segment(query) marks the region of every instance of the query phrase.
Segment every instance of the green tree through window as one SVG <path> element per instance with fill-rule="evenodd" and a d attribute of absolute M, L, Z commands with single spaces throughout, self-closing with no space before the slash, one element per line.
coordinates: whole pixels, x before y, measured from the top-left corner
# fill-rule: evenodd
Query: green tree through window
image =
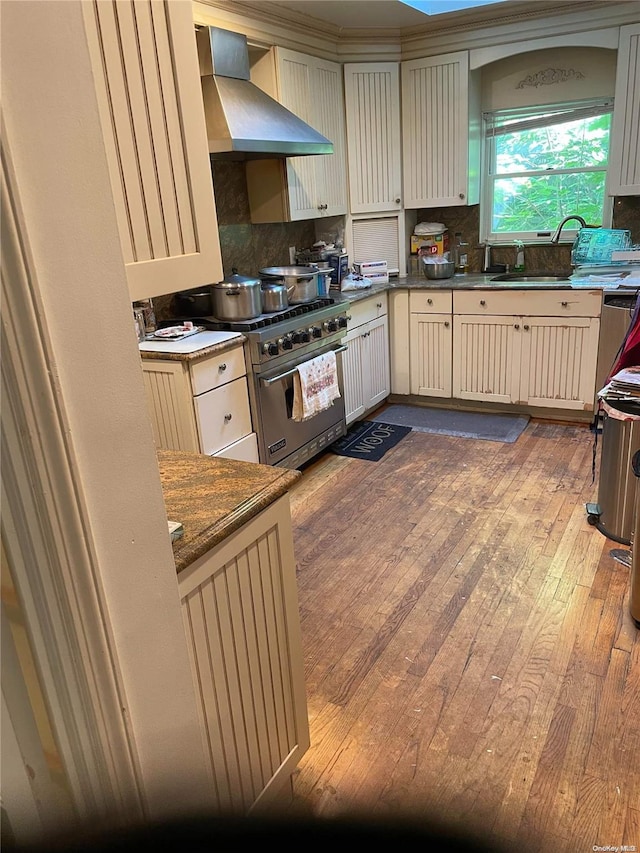
<path fill-rule="evenodd" d="M 602 224 L 605 202 L 605 188 L 608 159 L 612 103 L 600 101 L 532 108 L 528 111 L 506 111 L 485 114 L 485 186 L 483 218 L 485 234 L 492 240 L 536 239 L 540 232 L 550 232 L 567 215 L 578 213 L 590 224 Z"/>

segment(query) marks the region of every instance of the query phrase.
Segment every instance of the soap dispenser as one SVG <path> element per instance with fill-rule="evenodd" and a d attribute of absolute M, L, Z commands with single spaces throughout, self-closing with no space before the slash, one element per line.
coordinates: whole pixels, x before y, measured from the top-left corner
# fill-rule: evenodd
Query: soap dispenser
<path fill-rule="evenodd" d="M 516 258 L 515 263 L 513 268 L 514 272 L 524 272 L 525 268 L 525 261 L 524 246 L 523 242 L 518 240 L 519 241 L 515 241 L 516 247 Z"/>

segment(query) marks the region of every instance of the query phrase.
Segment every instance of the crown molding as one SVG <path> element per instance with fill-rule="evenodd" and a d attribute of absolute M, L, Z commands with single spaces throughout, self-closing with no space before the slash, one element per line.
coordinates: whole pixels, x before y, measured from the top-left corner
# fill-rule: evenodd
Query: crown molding
<path fill-rule="evenodd" d="M 484 6 L 470 13 L 451 13 L 445 21 L 436 17 L 419 26 L 382 30 L 378 28 L 346 29 L 310 17 L 293 10 L 283 10 L 255 0 L 193 0 L 195 23 L 226 25 L 245 33 L 250 42 L 267 48 L 275 44 L 335 61 L 348 62 L 371 61 L 397 61 L 441 54 L 457 50 L 490 48 L 506 40 L 515 43 L 609 28 L 636 22 L 640 19 L 639 4 L 634 0 L 535 0 L 522 0 L 517 9 L 510 7 L 500 15 Z"/>

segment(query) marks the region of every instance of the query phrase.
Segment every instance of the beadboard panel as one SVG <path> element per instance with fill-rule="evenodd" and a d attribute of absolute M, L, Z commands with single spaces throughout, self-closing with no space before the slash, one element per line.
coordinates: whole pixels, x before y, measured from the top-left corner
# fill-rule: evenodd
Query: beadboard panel
<path fill-rule="evenodd" d="M 518 397 L 521 337 L 514 334 L 512 318 L 495 316 L 491 317 L 454 317 L 453 390 L 453 396 L 463 399 L 509 403 L 516 402 Z"/>
<path fill-rule="evenodd" d="M 144 383 L 156 447 L 196 452 L 200 452 L 200 444 L 195 424 L 190 383 L 186 370 L 181 362 L 154 360 L 145 360 L 143 372 Z"/>
<path fill-rule="evenodd" d="M 640 24 L 621 28 L 615 96 L 614 116 L 613 120 L 608 190 L 610 195 L 640 195 Z"/>
<path fill-rule="evenodd" d="M 197 58 L 189 4 L 168 0 L 94 0 L 85 4 L 85 20 L 94 73 L 121 242 L 132 299 L 165 294 L 178 289 L 201 285 L 223 277 Z"/>
<path fill-rule="evenodd" d="M 295 581 L 295 570 L 287 497 L 271 506 L 214 551 L 199 560 L 179 578 L 183 615 L 206 750 L 209 758 L 210 781 L 220 812 L 246 813 L 275 794 L 309 744 Z"/>
<path fill-rule="evenodd" d="M 358 63 L 344 66 L 350 198 L 350 209 L 353 214 L 398 209 L 401 203 L 401 159 L 399 85 L 399 65 L 395 63 Z"/>
<path fill-rule="evenodd" d="M 411 348 L 411 394 L 451 398 L 452 386 L 452 332 L 451 315 L 412 314 L 410 330 Z"/>

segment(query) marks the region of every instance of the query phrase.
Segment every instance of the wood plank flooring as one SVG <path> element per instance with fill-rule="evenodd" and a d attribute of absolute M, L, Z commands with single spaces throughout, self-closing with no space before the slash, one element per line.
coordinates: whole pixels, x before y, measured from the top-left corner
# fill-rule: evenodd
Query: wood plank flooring
<path fill-rule="evenodd" d="M 566 851 L 640 845 L 640 638 L 628 612 L 629 568 L 612 559 L 611 548 L 620 548 L 587 523 L 584 504 L 597 499 L 597 485 L 592 483 L 593 436 L 588 427 L 531 421 L 516 443 L 506 444 L 413 432 L 376 463 L 325 454 L 308 466 L 291 496 L 312 746 L 294 774 L 292 811 L 326 817 L 446 820 L 513 850 Z"/>

